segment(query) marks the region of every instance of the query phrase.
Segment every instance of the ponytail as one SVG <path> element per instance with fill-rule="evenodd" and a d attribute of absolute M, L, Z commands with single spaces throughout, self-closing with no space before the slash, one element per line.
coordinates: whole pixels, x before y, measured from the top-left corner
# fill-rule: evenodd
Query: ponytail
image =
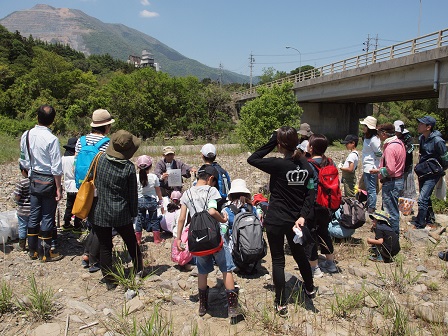
<path fill-rule="evenodd" d="M 142 187 L 146 187 L 148 184 L 148 178 L 147 174 L 150 168 L 149 166 L 148 168 L 144 169 L 140 169 L 139 172 L 139 180 Z"/>

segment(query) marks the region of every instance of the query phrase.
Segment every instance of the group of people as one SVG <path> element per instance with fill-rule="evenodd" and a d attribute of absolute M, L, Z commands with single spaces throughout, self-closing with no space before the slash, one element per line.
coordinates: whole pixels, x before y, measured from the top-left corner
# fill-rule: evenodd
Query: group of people
<path fill-rule="evenodd" d="M 121 236 L 133 261 L 134 271 L 138 274 L 144 270 L 141 249 L 143 229 L 152 231 L 155 244 L 162 242 L 160 230 L 172 231 L 178 252 L 186 249 L 181 237 L 194 214 L 205 209 L 221 226 L 223 248 L 212 254 L 193 258 L 198 270 L 199 316 L 205 315 L 208 307 L 207 276 L 216 264 L 222 273 L 228 304 L 229 318 L 239 317 L 238 292 L 232 273 L 236 267 L 232 257 L 231 231 L 234 217 L 233 208 L 258 215 L 250 192 L 244 180 L 236 179 L 231 182 L 227 172 L 216 162 L 216 147 L 209 143 L 200 149 L 204 165 L 197 169 L 175 159 L 175 149 L 171 146 L 163 147 L 163 159 L 157 162 L 152 174 L 153 159 L 146 155 L 138 156 L 135 163 L 131 161 L 140 146 L 140 140 L 126 130 L 119 130 L 100 146 L 95 175 L 96 196 L 87 220 L 90 230 L 82 263 L 92 271 L 101 270 L 104 276 L 102 280 L 110 290 L 116 287 L 112 257 L 112 238 L 115 231 Z M 337 272 L 331 235 L 331 224 L 336 212 L 316 202 L 320 182 L 318 173 L 324 166 L 337 166 L 325 153 L 329 144 L 328 139 L 322 134 L 313 134 L 308 124 L 303 124 L 299 130 L 289 126 L 284 126 L 273 132 L 267 142 L 246 159 L 249 164 L 269 174 L 269 206 L 262 219 L 270 250 L 275 294 L 274 302 L 275 312 L 282 316 L 288 315 L 287 303 L 289 298 L 285 290 L 285 237 L 301 273 L 305 295 L 312 300 L 316 293 L 314 278 L 323 276 L 322 267 L 328 272 Z M 86 144 L 92 146 L 105 138 L 115 121 L 105 109 L 95 110 L 92 116 L 91 133 L 79 139 L 69 139 L 64 157 L 60 156 L 58 139 L 49 130 L 56 113 L 50 105 L 43 105 L 38 110 L 38 126 L 22 134 L 20 168 L 24 177 L 16 187 L 16 199 L 19 205 L 19 248 L 24 250 L 27 238 L 30 258 L 45 261 L 57 261 L 63 256 L 56 251 L 55 216 L 57 204 L 62 198 L 62 175 L 67 196 L 67 207 L 64 217 L 63 230 L 83 230 L 81 221 L 75 218 L 73 227 L 71 208 L 76 197 L 77 189 L 73 182 L 77 156 Z M 367 192 L 367 210 L 374 223 L 375 238 L 367 241 L 377 249 L 372 248 L 373 259 L 389 262 L 399 250 L 399 223 L 398 200 L 405 189 L 410 197 L 415 194 L 412 160 L 412 139 L 401 121 L 377 126 L 375 117 L 368 117 L 362 120 L 364 139 L 362 154 L 363 181 Z M 446 145 L 435 127 L 434 117 L 426 116 L 418 119 L 420 165 L 432 158 L 437 159 L 442 167 L 447 167 Z M 339 165 L 345 196 L 355 198 L 356 172 L 359 160 L 357 135 L 349 134 L 342 142 L 349 152 L 346 160 Z M 419 210 L 413 222 L 416 228 L 423 228 L 434 220 L 430 197 L 435 185 L 443 174 L 443 169 L 437 174 L 426 174 L 419 178 L 420 195 L 418 200 Z M 193 186 L 182 193 L 182 184 L 172 185 L 169 178 L 176 168 L 182 177 L 188 177 L 195 173 L 197 178 Z M 377 210 L 376 200 L 378 179 L 382 182 L 382 210 Z M 283 157 L 266 157 L 276 149 Z M 325 262 L 318 263 L 318 250 L 325 256 Z M 300 231 L 301 240 L 294 239 Z M 50 191 L 41 188 L 52 186 Z"/>

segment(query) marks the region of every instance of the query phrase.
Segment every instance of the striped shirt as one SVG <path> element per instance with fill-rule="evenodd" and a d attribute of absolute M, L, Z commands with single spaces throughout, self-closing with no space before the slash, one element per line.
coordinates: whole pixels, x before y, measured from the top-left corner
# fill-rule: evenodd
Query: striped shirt
<path fill-rule="evenodd" d="M 29 193 L 30 182 L 29 178 L 24 178 L 15 184 L 14 196 L 20 196 L 20 199 L 16 202 L 17 204 L 17 215 L 22 216 L 29 216 L 30 212 L 30 191 Z"/>
<path fill-rule="evenodd" d="M 86 135 L 86 141 L 87 145 L 93 145 L 105 137 L 105 136 L 101 134 L 91 133 Z M 75 148 L 75 156 L 80 151 L 82 146 L 81 145 L 80 139 L 78 139 Z M 109 142 L 107 142 L 101 146 L 99 150 L 103 152 L 105 152 L 108 146 L 109 146 Z"/>

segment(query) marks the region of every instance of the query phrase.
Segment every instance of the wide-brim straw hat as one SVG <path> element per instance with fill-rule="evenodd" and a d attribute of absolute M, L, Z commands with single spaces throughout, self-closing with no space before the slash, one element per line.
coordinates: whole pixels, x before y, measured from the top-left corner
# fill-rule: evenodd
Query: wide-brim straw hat
<path fill-rule="evenodd" d="M 133 156 L 140 146 L 141 140 L 127 131 L 123 130 L 120 130 L 113 134 L 112 134 L 111 138 L 110 143 L 106 150 L 106 154 L 119 159 L 124 159 L 128 160 L 133 157 Z"/>
<path fill-rule="evenodd" d="M 111 114 L 105 109 L 98 109 L 93 112 L 92 119 L 92 123 L 89 125 L 92 127 L 98 127 L 108 125 L 114 123 L 115 121 L 111 116 Z"/>
<path fill-rule="evenodd" d="M 371 116 L 369 116 L 359 122 L 361 123 L 359 124 L 366 125 L 367 128 L 372 129 L 376 129 L 377 125 L 377 119 Z"/>

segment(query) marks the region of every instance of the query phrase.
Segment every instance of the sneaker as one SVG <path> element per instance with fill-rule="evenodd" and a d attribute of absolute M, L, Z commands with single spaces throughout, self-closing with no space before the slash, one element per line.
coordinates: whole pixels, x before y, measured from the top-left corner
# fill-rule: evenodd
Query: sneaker
<path fill-rule="evenodd" d="M 317 267 L 312 267 L 313 278 L 320 278 L 324 276 L 322 275 L 324 275 L 319 266 L 315 266 Z"/>
<path fill-rule="evenodd" d="M 287 317 L 288 315 L 288 309 L 286 305 L 284 306 L 280 306 L 280 305 L 276 303 L 275 306 L 275 313 L 279 315 L 281 317 Z"/>
<path fill-rule="evenodd" d="M 448 250 L 446 251 L 442 251 L 438 253 L 438 257 L 442 260 L 444 261 L 448 261 Z"/>
<path fill-rule="evenodd" d="M 313 290 L 311 291 L 309 291 L 305 289 L 305 292 L 308 298 L 313 299 L 316 297 L 317 289 L 317 287 L 313 287 Z"/>
<path fill-rule="evenodd" d="M 339 272 L 339 271 L 334 261 L 335 260 L 326 260 L 324 264 L 324 268 L 330 273 L 335 273 Z"/>
<path fill-rule="evenodd" d="M 85 268 L 89 268 L 89 265 L 88 260 L 82 260 L 82 267 Z"/>
<path fill-rule="evenodd" d="M 384 261 L 382 256 L 380 254 L 376 256 L 373 255 L 369 256 L 369 260 L 376 262 L 382 262 Z"/>
<path fill-rule="evenodd" d="M 90 267 L 88 271 L 90 272 L 88 273 L 93 273 L 98 271 L 100 270 L 99 263 L 96 263 L 91 266 Z"/>

